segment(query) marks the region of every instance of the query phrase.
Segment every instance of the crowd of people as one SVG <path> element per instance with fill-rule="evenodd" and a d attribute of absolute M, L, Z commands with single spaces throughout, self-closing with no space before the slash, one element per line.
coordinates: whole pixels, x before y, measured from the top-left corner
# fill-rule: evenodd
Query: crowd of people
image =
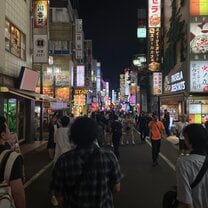
<path fill-rule="evenodd" d="M 134 130 L 139 131 L 141 136 L 141 144 L 145 144 L 147 138 L 151 141 L 152 147 L 152 159 L 154 168 L 158 163 L 161 141 L 163 136 L 167 137 L 171 135 L 170 128 L 166 126 L 170 119 L 167 110 L 164 115 L 164 119 L 160 120 L 156 114 L 148 114 L 143 112 L 139 115 L 121 112 L 110 111 L 93 112 L 89 117 L 85 115 L 75 118 L 73 116 L 54 114 L 51 119 L 49 126 L 49 135 L 47 147 L 50 159 L 54 161 L 53 171 L 51 178 L 50 187 L 51 201 L 53 205 L 59 205 L 59 207 L 113 207 L 113 192 L 119 192 L 121 180 L 124 176 L 119 165 L 119 145 L 135 144 Z M 176 165 L 176 174 L 178 199 L 182 208 L 203 208 L 208 207 L 207 191 L 208 179 L 208 170 L 204 175 L 202 179 L 197 186 L 191 189 L 191 185 L 195 179 L 203 164 L 207 164 L 208 144 L 208 131 L 206 125 L 196 124 L 190 124 L 187 119 L 187 115 L 181 115 L 178 122 L 175 125 L 175 132 L 179 139 L 179 156 Z M 16 208 L 25 208 L 26 206 L 24 189 L 23 185 L 24 181 L 24 168 L 23 159 L 20 150 L 14 142 L 14 137 L 10 132 L 5 118 L 0 116 L 0 197 L 2 193 L 1 185 L 7 185 L 10 189 L 9 193 Z M 11 173 L 7 179 L 4 175 L 6 164 L 10 157 L 11 153 L 16 154 L 11 169 Z M 101 148 L 108 145 L 110 148 Z M 113 152 L 111 151 L 111 145 L 113 148 Z"/>

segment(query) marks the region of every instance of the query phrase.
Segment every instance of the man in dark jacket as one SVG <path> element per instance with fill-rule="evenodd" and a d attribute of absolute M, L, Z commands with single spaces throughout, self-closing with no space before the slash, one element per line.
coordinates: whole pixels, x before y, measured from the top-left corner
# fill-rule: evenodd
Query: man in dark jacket
<path fill-rule="evenodd" d="M 119 157 L 119 146 L 122 134 L 122 125 L 120 121 L 118 120 L 118 116 L 116 115 L 114 115 L 114 119 L 112 123 L 111 123 L 112 139 L 114 150 L 114 152 L 117 157 L 118 159 Z"/>

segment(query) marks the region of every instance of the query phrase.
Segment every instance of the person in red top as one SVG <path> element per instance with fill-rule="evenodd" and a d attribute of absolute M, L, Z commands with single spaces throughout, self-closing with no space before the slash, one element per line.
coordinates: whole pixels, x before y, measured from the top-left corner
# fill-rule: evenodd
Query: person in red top
<path fill-rule="evenodd" d="M 162 135 L 164 133 L 165 129 L 165 128 L 162 122 L 158 120 L 158 116 L 156 115 L 154 115 L 153 118 L 153 120 L 148 123 L 148 126 L 150 130 L 150 137 L 152 145 L 152 154 L 153 166 L 155 166 L 159 163 L 157 161 L 160 150 L 160 147 Z"/>

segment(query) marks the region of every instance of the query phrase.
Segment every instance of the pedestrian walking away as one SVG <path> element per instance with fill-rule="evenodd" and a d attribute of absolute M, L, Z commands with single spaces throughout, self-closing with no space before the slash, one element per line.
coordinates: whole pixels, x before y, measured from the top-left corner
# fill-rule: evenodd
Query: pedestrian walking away
<path fill-rule="evenodd" d="M 148 125 L 150 129 L 150 137 L 152 145 L 152 154 L 153 166 L 156 166 L 158 163 L 158 158 L 160 150 L 161 140 L 162 135 L 164 132 L 165 128 L 162 122 L 158 120 L 158 116 L 154 114 L 152 122 L 151 120 Z"/>
<path fill-rule="evenodd" d="M 98 135 L 98 129 L 95 121 L 87 117 L 77 117 L 71 127 L 70 139 L 76 146 L 76 148 L 61 155 L 57 161 L 53 170 L 51 183 L 50 184 L 50 188 L 57 198 L 60 208 L 79 207 L 91 208 L 104 207 L 113 208 L 113 203 L 112 192 L 120 192 L 120 182 L 123 176 L 117 159 L 111 150 L 105 150 L 99 147 L 95 142 Z"/>

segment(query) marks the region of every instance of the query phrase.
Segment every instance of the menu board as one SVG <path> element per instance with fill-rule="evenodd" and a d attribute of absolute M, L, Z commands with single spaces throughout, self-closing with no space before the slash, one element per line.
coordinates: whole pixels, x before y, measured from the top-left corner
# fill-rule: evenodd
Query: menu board
<path fill-rule="evenodd" d="M 204 16 L 208 15 L 208 1 L 206 0 L 190 0 L 190 15 L 193 16 Z"/>
<path fill-rule="evenodd" d="M 208 61 L 191 61 L 190 64 L 190 91 L 193 92 L 201 92 L 208 93 Z"/>
<path fill-rule="evenodd" d="M 189 114 L 189 123 L 201 123 L 202 122 L 202 118 L 201 114 Z"/>

